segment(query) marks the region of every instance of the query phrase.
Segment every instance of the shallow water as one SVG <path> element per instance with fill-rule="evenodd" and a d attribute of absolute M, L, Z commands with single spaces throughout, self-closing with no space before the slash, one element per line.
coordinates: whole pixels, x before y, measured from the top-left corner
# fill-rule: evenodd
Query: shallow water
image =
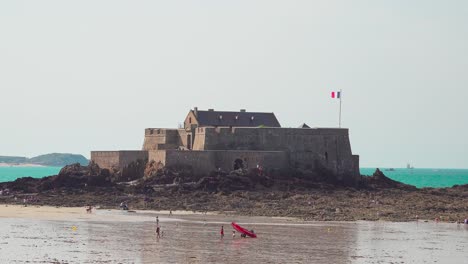
<path fill-rule="evenodd" d="M 468 263 L 468 227 L 465 225 L 425 222 L 399 223 L 375 222 L 333 223 L 316 222 L 306 223 L 289 220 L 257 217 L 201 216 L 176 216 L 168 217 L 160 216 L 160 224 L 165 236 L 156 240 L 154 214 L 146 213 L 127 214 L 118 212 L 97 211 L 105 218 L 106 214 L 122 214 L 118 221 L 89 221 L 78 218 L 68 221 L 59 221 L 6 218 L 0 218 L 0 263 L 49 263 L 54 261 L 70 263 L 269 263 Z M 229 224 L 231 220 L 237 221 L 247 228 L 256 230 L 259 239 L 241 239 L 238 234 L 233 240 Z M 226 236 L 220 240 L 219 229 L 224 224 Z"/>

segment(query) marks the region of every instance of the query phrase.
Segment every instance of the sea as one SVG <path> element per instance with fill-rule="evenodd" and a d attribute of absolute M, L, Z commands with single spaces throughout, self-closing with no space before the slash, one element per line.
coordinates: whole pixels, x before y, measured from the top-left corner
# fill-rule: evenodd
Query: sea
<path fill-rule="evenodd" d="M 388 177 L 394 180 L 415 186 L 418 188 L 431 187 L 435 188 L 444 187 L 451 187 L 455 185 L 459 185 L 468 184 L 468 169 L 449 169 L 415 168 L 411 169 L 403 168 L 380 168 L 381 171 Z M 375 172 L 376 168 L 360 168 L 361 175 L 371 175 Z"/>
<path fill-rule="evenodd" d="M 48 166 L 40 167 L 17 167 L 13 166 L 9 167 L 8 166 L 4 167 L 0 167 L 0 182 L 14 181 L 15 179 L 23 177 L 27 177 L 40 178 L 47 176 L 54 175 L 58 174 L 62 167 L 46 167 Z"/>
<path fill-rule="evenodd" d="M 386 168 L 379 168 L 388 178 L 415 186 L 419 188 L 430 187 L 451 187 L 455 185 L 459 185 L 468 184 L 468 169 L 441 169 L 413 168 L 415 169 L 397 168 L 392 169 Z M 29 176 L 35 178 L 41 178 L 46 176 L 55 175 L 60 171 L 61 167 L 0 167 L 0 182 L 12 181 L 18 178 Z M 362 175 L 371 175 L 375 172 L 376 168 L 361 168 L 360 171 Z"/>

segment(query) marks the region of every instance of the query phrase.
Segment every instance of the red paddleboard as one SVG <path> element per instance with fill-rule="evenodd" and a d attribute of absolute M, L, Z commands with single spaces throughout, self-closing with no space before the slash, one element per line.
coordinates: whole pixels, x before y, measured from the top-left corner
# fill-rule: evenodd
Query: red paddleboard
<path fill-rule="evenodd" d="M 246 229 L 240 226 L 234 222 L 231 223 L 231 224 L 233 228 L 237 231 L 246 235 L 250 237 L 255 238 L 257 237 L 255 233 L 253 233 Z"/>

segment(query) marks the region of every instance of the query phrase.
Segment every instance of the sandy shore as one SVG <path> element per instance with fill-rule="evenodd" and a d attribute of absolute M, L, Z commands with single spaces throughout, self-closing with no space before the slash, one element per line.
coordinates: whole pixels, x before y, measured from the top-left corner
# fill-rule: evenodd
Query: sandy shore
<path fill-rule="evenodd" d="M 161 211 L 149 210 L 127 211 L 112 209 L 99 209 L 93 208 L 92 213 L 87 213 L 85 207 L 64 207 L 42 206 L 29 206 L 25 207 L 21 205 L 14 205 L 8 204 L 6 205 L 0 205 L 0 218 L 20 218 L 36 220 L 55 220 L 94 221 L 132 221 L 136 218 L 129 218 L 126 216 L 138 213 L 151 214 L 156 214 L 166 216 L 170 216 L 170 211 L 163 210 Z M 174 218 L 175 216 L 218 215 L 214 212 L 206 212 L 206 213 L 187 211 L 178 210 L 176 211 L 171 211 Z M 147 217 L 149 221 L 155 220 L 151 217 Z M 145 220 L 140 217 L 140 220 Z"/>
<path fill-rule="evenodd" d="M 174 211 L 170 217 L 163 211 L 140 210 L 134 213 L 125 211 L 101 209 L 87 215 L 84 207 L 23 207 L 16 205 L 0 205 L 0 263 L 178 263 L 322 263 L 326 264 L 357 263 L 464 263 L 468 256 L 466 250 L 467 244 L 468 226 L 447 223 L 421 222 L 394 223 L 381 221 L 373 222 L 364 221 L 352 222 L 291 222 L 287 220 L 270 217 L 250 217 L 234 215 L 216 215 L 194 214 L 189 211 Z M 257 232 L 258 239 L 243 239 L 238 233 L 232 236 L 231 220 Z M 159 239 L 155 232 L 155 215 L 159 216 L 162 235 Z M 220 228 L 223 224 L 226 235 L 224 239 L 220 237 Z"/>
<path fill-rule="evenodd" d="M 20 163 L 22 164 L 16 163 L 0 163 L 0 167 L 45 167 L 45 166 L 37 164 L 27 163 Z"/>

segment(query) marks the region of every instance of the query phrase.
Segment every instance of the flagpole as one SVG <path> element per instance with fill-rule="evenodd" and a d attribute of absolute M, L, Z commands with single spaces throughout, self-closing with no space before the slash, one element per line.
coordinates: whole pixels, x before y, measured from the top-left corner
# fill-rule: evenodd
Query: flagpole
<path fill-rule="evenodd" d="M 339 96 L 340 94 L 339 98 L 340 100 L 339 113 L 339 128 L 341 128 L 341 102 L 342 94 L 342 90 L 340 88 Z"/>

